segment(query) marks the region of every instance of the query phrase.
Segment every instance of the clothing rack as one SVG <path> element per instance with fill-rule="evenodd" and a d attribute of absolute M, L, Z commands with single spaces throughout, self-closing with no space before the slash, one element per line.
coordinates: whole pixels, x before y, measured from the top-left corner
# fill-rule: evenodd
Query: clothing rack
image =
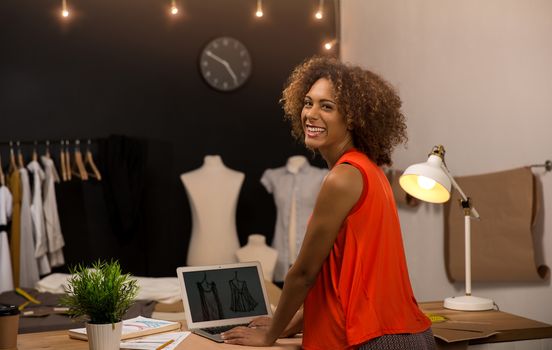
<path fill-rule="evenodd" d="M 4 141 L 0 141 L 0 152 L 3 145 L 9 147 L 10 161 L 10 169 L 16 166 L 23 167 L 24 161 L 22 146 L 27 146 L 32 145 L 32 156 L 33 160 L 37 159 L 39 146 L 44 147 L 45 154 L 48 158 L 53 154 L 52 149 L 56 149 L 59 153 L 56 157 L 60 163 L 60 173 L 63 181 L 68 181 L 72 179 L 73 175 L 83 180 L 87 180 L 91 177 L 101 180 L 101 175 L 93 159 L 91 146 L 93 142 L 96 143 L 99 139 L 88 138 L 82 139 L 74 139 L 65 138 L 52 141 L 50 139 L 38 140 L 26 140 L 22 141 L 18 140 Z M 4 183 L 5 179 L 2 170 L 2 161 L 0 157 L 0 183 Z M 85 150 L 83 154 L 81 143 L 85 145 Z M 25 147 L 27 152 L 29 148 Z"/>
<path fill-rule="evenodd" d="M 552 171 L 552 161 L 548 160 L 546 160 L 544 164 L 538 164 L 530 165 L 531 168 L 538 167 L 544 167 L 546 171 Z"/>
<path fill-rule="evenodd" d="M 75 144 L 78 142 L 84 144 L 88 142 L 91 143 L 95 143 L 99 140 L 96 138 L 57 138 L 55 139 L 44 139 L 26 140 L 20 141 L 22 140 L 15 139 L 8 141 L 0 141 L 0 146 L 10 146 L 15 147 L 25 145 L 31 145 L 36 146 L 40 145 L 47 146 L 61 145 L 63 144 L 68 145 Z"/>

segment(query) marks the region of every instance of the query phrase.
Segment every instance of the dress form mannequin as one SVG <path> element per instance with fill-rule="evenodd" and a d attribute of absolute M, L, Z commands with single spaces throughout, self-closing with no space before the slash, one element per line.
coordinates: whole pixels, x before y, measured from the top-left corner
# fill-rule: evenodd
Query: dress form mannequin
<path fill-rule="evenodd" d="M 297 235 L 296 192 L 297 191 L 293 190 L 291 199 L 290 212 L 289 226 L 288 233 L 289 255 L 289 265 L 292 265 L 295 261 L 297 254 L 296 240 Z M 287 160 L 286 165 L 289 172 L 293 174 L 297 174 L 302 166 L 307 162 L 306 157 L 299 155 L 292 156 Z"/>
<path fill-rule="evenodd" d="M 308 159 L 301 155 L 295 155 L 288 158 L 284 166 L 265 170 L 260 181 L 268 192 L 273 194 L 277 212 L 274 236 L 271 246 L 278 251 L 278 256 L 276 266 L 274 270 L 274 281 L 278 282 L 283 281 L 290 266 L 294 263 L 304 238 L 307 222 L 311 214 L 323 180 L 329 170 L 309 165 Z"/>
<path fill-rule="evenodd" d="M 252 234 L 248 236 L 248 241 L 246 245 L 235 252 L 239 262 L 259 261 L 263 271 L 264 280 L 272 281 L 278 254 L 277 250 L 267 246 L 265 236 L 260 234 Z"/>
<path fill-rule="evenodd" d="M 293 156 L 289 157 L 286 163 L 286 166 L 289 171 L 294 174 L 297 174 L 302 165 L 306 163 L 308 159 L 304 156 L 300 155 L 295 155 L 297 156 Z"/>
<path fill-rule="evenodd" d="M 192 213 L 192 233 L 187 256 L 187 265 L 191 266 L 198 265 L 207 265 L 236 262 L 235 251 L 239 248 L 239 244 L 235 221 L 235 216 L 239 192 L 244 179 L 244 174 L 226 167 L 219 155 L 207 155 L 202 166 L 195 170 L 180 175 L 180 177 L 187 192 Z"/>

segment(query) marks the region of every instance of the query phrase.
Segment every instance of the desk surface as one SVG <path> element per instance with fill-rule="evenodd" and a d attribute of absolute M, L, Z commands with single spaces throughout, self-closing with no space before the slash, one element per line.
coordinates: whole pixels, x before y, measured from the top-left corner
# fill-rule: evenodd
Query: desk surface
<path fill-rule="evenodd" d="M 69 338 L 66 329 L 60 331 L 56 331 L 22 334 L 18 336 L 18 350 L 35 350 L 40 349 L 63 350 L 89 350 L 88 342 Z M 226 344 L 220 344 L 194 334 L 190 334 L 177 348 L 179 350 L 195 350 L 199 349 L 206 350 L 214 350 L 221 349 L 222 345 L 226 349 L 230 350 L 235 349 L 242 349 L 245 347 Z M 284 350 L 300 350 L 301 338 L 291 338 L 289 339 L 279 339 L 273 348 Z M 248 349 L 266 349 L 266 347 L 248 347 Z"/>
<path fill-rule="evenodd" d="M 466 341 L 470 344 L 475 344 L 525 340 L 547 338 L 552 338 L 552 325 L 496 310 L 482 311 L 457 311 L 443 308 L 443 302 L 426 302 L 420 304 L 420 308 L 427 313 L 439 315 L 446 317 L 447 321 L 433 324 L 432 329 L 435 337 L 443 340 L 447 342 L 455 342 Z"/>
<path fill-rule="evenodd" d="M 446 322 L 434 324 L 432 328 L 436 338 L 452 340 L 454 342 L 468 342 L 472 344 L 524 340 L 544 338 L 552 338 L 552 325 L 532 320 L 496 310 L 472 312 L 467 312 L 444 309 L 441 302 L 426 302 L 419 305 L 424 312 L 441 315 L 447 318 Z M 40 349 L 73 350 L 88 350 L 88 342 L 68 338 L 66 330 L 49 332 L 22 334 L 18 335 L 18 350 Z M 176 349 L 181 350 L 194 350 L 198 349 L 211 350 L 221 349 L 222 345 L 191 333 Z M 300 350 L 301 337 L 288 339 L 279 339 L 273 348 L 285 350 Z M 224 349 L 244 349 L 239 346 L 224 344 Z M 497 333 L 488 337 L 484 332 Z M 265 349 L 267 348 L 248 347 L 248 349 Z"/>

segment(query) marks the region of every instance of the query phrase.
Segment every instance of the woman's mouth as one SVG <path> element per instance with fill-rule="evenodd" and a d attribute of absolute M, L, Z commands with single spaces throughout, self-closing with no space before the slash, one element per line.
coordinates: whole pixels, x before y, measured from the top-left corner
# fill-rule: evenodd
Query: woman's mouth
<path fill-rule="evenodd" d="M 306 124 L 305 129 L 305 133 L 307 136 L 312 138 L 317 136 L 326 131 L 326 129 L 321 127 Z"/>

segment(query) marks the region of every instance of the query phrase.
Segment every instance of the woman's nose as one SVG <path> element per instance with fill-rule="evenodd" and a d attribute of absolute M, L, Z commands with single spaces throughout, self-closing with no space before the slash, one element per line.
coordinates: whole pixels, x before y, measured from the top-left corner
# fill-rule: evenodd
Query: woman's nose
<path fill-rule="evenodd" d="M 305 117 L 309 120 L 313 120 L 318 119 L 318 111 L 316 107 L 313 107 L 309 109 L 305 112 Z"/>

